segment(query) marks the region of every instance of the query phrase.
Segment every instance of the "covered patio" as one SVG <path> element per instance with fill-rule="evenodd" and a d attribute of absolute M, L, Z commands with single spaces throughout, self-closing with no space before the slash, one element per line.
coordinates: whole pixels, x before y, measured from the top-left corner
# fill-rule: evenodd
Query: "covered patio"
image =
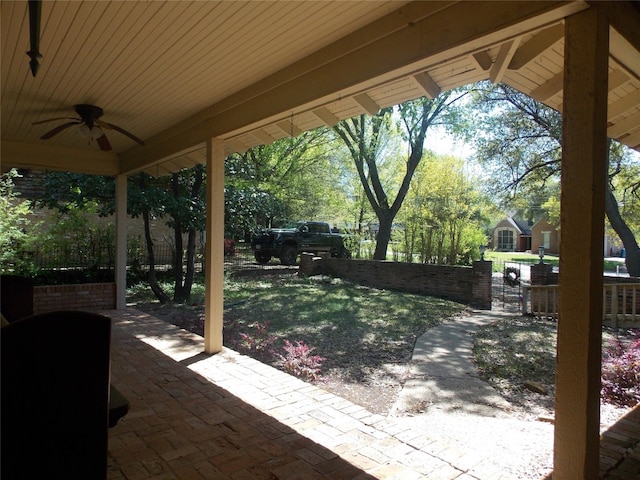
<path fill-rule="evenodd" d="M 506 83 L 564 113 L 561 220 L 563 243 L 573 248 L 561 252 L 554 479 L 597 478 L 599 469 L 599 392 L 602 295 L 602 264 L 607 136 L 637 150 L 640 145 L 640 11 L 637 2 L 550 1 L 546 2 L 343 2 L 159 2 L 43 2 L 38 22 L 31 22 L 26 1 L 2 1 L 2 170 L 12 167 L 69 171 L 114 176 L 117 184 L 117 275 L 118 309 L 125 309 L 126 275 L 126 177 L 142 171 L 161 176 L 202 162 L 207 168 L 207 273 L 204 351 L 210 354 L 222 351 L 224 192 L 224 158 L 229 154 L 362 114 L 425 95 L 433 98 L 443 91 L 480 80 Z M 134 133 L 145 142 L 141 146 L 115 128 L 105 131 L 113 150 L 99 149 L 102 132 L 91 142 L 71 128 L 44 140 L 39 138 L 57 124 L 32 124 L 55 117 L 67 122 L 77 104 L 92 104 L 104 109 L 104 120 Z"/>
<path fill-rule="evenodd" d="M 437 427 L 422 428 L 419 416 L 406 420 L 371 413 L 359 406 L 257 361 L 229 350 L 213 356 L 202 353 L 202 338 L 134 309 L 102 312 L 114 319 L 114 348 L 112 379 L 131 401 L 131 410 L 109 433 L 109 479 L 259 479 L 263 478 L 294 479 L 370 479 L 511 480 L 523 472 L 514 470 L 518 465 L 456 443 Z M 640 406 L 603 434 L 600 473 L 608 478 L 623 478 L 640 467 Z M 481 435 L 487 443 L 497 432 L 474 429 L 470 434 Z M 515 445 L 505 454 L 524 459 L 526 452 Z M 637 444 L 634 453 L 626 451 L 629 444 Z"/>

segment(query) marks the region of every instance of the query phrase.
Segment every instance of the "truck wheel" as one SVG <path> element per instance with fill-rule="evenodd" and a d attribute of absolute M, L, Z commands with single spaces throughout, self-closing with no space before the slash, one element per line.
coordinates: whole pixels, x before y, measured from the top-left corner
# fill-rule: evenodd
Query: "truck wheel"
<path fill-rule="evenodd" d="M 351 254 L 349 250 L 343 246 L 340 251 L 339 255 L 337 256 L 340 258 L 347 258 L 347 259 L 351 258 Z"/>
<path fill-rule="evenodd" d="M 289 245 L 283 247 L 280 259 L 283 265 L 295 265 L 297 258 L 297 249 L 294 245 Z"/>
<path fill-rule="evenodd" d="M 271 257 L 269 254 L 262 253 L 256 252 L 254 256 L 257 262 L 261 264 L 266 264 L 270 261 Z"/>

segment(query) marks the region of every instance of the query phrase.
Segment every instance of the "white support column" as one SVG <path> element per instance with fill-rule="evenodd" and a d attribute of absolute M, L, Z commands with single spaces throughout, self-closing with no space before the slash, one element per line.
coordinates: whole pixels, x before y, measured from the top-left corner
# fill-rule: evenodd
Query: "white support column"
<path fill-rule="evenodd" d="M 116 295 L 116 309 L 124 309 L 126 306 L 126 278 L 127 256 L 127 175 L 116 175 L 116 248 L 115 271 Z"/>
<path fill-rule="evenodd" d="M 205 288 L 205 320 L 204 327 L 205 353 L 216 353 L 221 351 L 223 346 L 223 300 L 224 278 L 224 145 L 221 139 L 210 139 L 207 143 L 206 213 Z"/>
<path fill-rule="evenodd" d="M 565 25 L 562 178 L 561 183 L 561 226 L 562 238 L 559 275 L 559 311 L 557 353 L 554 461 L 553 480 L 599 479 L 599 428 L 603 260 L 605 183 L 607 174 L 606 148 L 609 22 L 602 8 L 596 3 L 588 9 L 567 18 Z"/>

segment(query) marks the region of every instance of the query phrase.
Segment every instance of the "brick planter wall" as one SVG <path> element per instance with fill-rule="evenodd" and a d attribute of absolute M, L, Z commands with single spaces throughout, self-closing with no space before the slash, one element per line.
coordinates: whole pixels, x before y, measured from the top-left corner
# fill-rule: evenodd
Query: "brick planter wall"
<path fill-rule="evenodd" d="M 491 310 L 491 280 L 492 262 L 484 261 L 474 262 L 472 267 L 436 265 L 366 260 L 349 260 L 333 258 L 314 258 L 313 266 L 309 265 L 315 273 L 323 273 L 376 288 L 402 291 L 443 298 L 467 304 L 475 308 Z M 317 263 L 321 265 L 318 270 Z M 301 274 L 303 268 L 301 262 Z"/>
<path fill-rule="evenodd" d="M 91 284 L 38 286 L 33 287 L 33 302 L 34 314 L 57 310 L 86 310 L 90 311 L 112 309 L 116 309 L 116 292 L 115 283 L 95 283 Z"/>

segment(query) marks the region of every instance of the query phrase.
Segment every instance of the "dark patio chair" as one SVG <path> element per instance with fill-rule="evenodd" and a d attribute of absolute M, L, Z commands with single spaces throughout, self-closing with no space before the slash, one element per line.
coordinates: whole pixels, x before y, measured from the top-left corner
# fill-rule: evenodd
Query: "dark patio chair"
<path fill-rule="evenodd" d="M 3 479 L 61 478 L 70 479 L 105 479 L 107 472 L 107 457 L 111 319 L 101 315 L 77 311 L 55 311 L 23 318 L 3 327 L 0 334 L 1 344 L 1 461 L 1 475 Z"/>
<path fill-rule="evenodd" d="M 4 274 L 0 276 L 0 307 L 2 315 L 8 322 L 13 322 L 21 318 L 32 315 L 34 306 L 33 293 L 34 292 L 32 279 L 26 277 L 15 275 L 6 275 Z"/>

